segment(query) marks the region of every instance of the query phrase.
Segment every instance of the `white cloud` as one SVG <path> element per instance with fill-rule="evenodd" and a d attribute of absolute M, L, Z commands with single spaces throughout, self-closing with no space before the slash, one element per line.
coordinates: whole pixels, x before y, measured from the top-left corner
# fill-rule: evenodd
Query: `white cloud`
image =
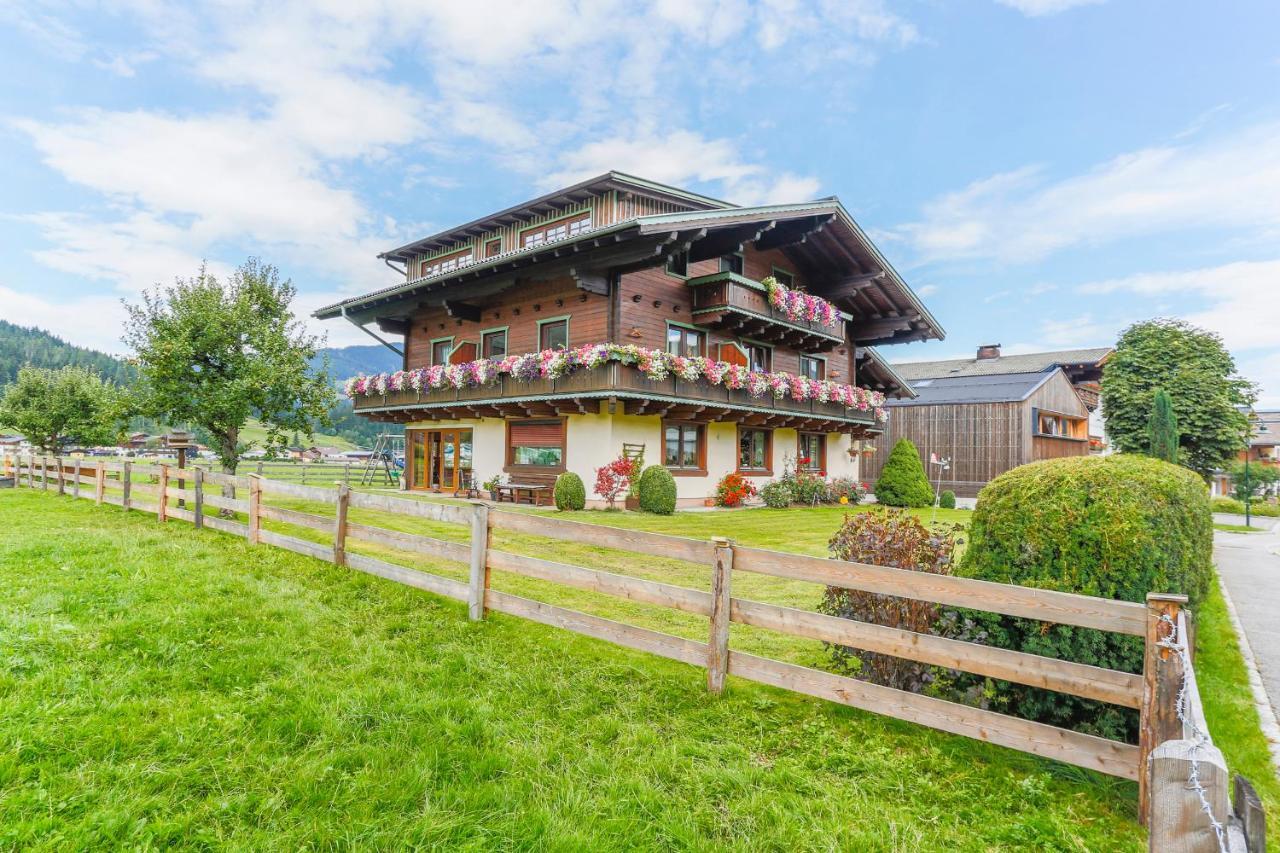
<path fill-rule="evenodd" d="M 921 297 L 924 297 L 932 295 L 940 291 L 939 286 L 931 284 L 926 284 L 915 289 L 916 294 Z"/>
<path fill-rule="evenodd" d="M 1065 249 L 1100 245 L 1135 236 L 1181 232 L 1195 228 L 1234 229 L 1261 241 L 1280 234 L 1280 124 L 1270 123 L 1194 143 L 1147 148 L 1113 158 L 1081 174 L 1051 181 L 1040 167 L 1026 167 L 976 181 L 964 189 L 943 196 L 926 205 L 923 219 L 899 229 L 925 260 L 976 258 L 1018 263 L 1033 262 Z"/>
<path fill-rule="evenodd" d="M 1052 15 L 1080 6 L 1095 5 L 1105 2 L 1105 0 L 995 0 L 1000 4 L 1014 9 L 1029 17 L 1040 17 Z"/>

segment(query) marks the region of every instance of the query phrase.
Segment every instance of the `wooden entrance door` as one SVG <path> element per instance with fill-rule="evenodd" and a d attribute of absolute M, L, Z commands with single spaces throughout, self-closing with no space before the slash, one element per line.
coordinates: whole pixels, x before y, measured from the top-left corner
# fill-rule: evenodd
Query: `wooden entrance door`
<path fill-rule="evenodd" d="M 471 468 L 471 451 L 472 429 L 450 429 L 446 430 L 410 430 L 410 488 L 442 492 L 456 490 Z"/>

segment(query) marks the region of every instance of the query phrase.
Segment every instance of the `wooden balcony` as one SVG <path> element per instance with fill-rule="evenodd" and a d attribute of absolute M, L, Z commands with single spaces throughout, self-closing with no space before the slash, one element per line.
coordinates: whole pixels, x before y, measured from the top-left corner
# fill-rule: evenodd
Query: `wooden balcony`
<path fill-rule="evenodd" d="M 657 382 L 646 377 L 637 367 L 610 361 L 598 368 L 580 371 L 556 380 L 518 381 L 506 375 L 496 384 L 476 388 L 391 392 L 384 396 L 362 396 L 354 399 L 355 412 L 374 420 L 401 423 L 419 421 L 470 419 L 480 417 L 534 417 L 599 413 L 604 402 L 612 413 L 641 414 L 704 421 L 728 421 L 768 427 L 788 427 L 827 432 L 842 432 L 865 438 L 881 432 L 872 412 L 845 408 L 842 404 L 751 396 L 746 392 L 697 381 L 691 382 L 672 377 Z"/>
<path fill-rule="evenodd" d="M 697 324 L 722 329 L 734 335 L 814 352 L 828 351 L 844 343 L 846 315 L 835 327 L 790 319 L 770 305 L 766 288 L 758 282 L 729 271 L 690 278 L 686 282 L 693 292 L 692 319 Z"/>

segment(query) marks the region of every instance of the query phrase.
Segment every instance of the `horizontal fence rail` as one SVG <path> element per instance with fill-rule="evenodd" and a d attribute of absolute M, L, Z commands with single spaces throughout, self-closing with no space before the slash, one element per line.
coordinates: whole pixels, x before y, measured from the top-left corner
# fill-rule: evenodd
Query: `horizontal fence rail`
<path fill-rule="evenodd" d="M 709 690 L 720 692 L 727 674 L 1139 782 L 1142 817 L 1167 850 L 1234 849 L 1217 845 L 1216 827 L 1234 827 L 1221 755 L 1208 739 L 1190 660 L 1186 615 L 1180 597 L 1155 595 L 1143 604 L 737 546 L 724 539 L 706 541 L 501 510 L 479 501 L 456 505 L 332 487 L 137 463 L 26 457 L 4 463 L 19 485 L 87 498 L 227 532 L 463 602 L 474 620 L 492 610 L 705 668 Z M 813 612 L 734 596 L 731 583 L 735 570 L 1142 637 L 1146 644 L 1144 674 L 1135 674 Z M 730 649 L 730 623 L 945 667 L 1140 710 L 1141 740 L 1133 745 Z M 512 552 L 491 546 L 495 530 L 699 564 L 709 569 L 711 592 Z M 707 642 L 700 642 L 492 589 L 493 571 L 708 618 Z M 466 582 L 347 549 L 354 543 L 470 568 Z M 349 520 L 352 508 L 450 526 L 456 540 Z M 325 535 L 325 543 L 262 527 L 264 520 Z M 263 502 L 276 496 L 321 505 L 330 515 Z"/>

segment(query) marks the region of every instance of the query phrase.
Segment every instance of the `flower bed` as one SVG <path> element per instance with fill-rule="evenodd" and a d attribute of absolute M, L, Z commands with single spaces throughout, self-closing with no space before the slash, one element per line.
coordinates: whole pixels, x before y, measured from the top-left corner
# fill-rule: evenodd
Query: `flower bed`
<path fill-rule="evenodd" d="M 761 281 L 767 292 L 770 305 L 794 322 L 803 321 L 820 324 L 829 327 L 836 327 L 840 320 L 840 313 L 836 306 L 821 297 L 785 287 L 772 276 L 768 276 Z"/>
<path fill-rule="evenodd" d="M 497 384 L 504 377 L 526 382 L 542 379 L 557 379 L 578 371 L 597 368 L 611 360 L 637 367 L 649 380 L 662 381 L 673 376 L 686 381 L 705 381 L 711 385 L 744 391 L 754 398 L 770 396 L 776 399 L 811 400 L 841 404 L 848 408 L 873 412 L 878 422 L 887 420 L 882 393 L 828 380 L 815 380 L 783 372 L 753 372 L 741 366 L 702 357 L 684 357 L 633 345 L 593 344 L 565 350 L 545 350 L 541 352 L 507 356 L 496 360 L 484 359 L 453 365 L 437 365 L 413 370 L 354 377 L 346 381 L 344 390 L 350 398 L 381 396 L 391 392 L 424 391 L 447 388 L 464 389 Z"/>

